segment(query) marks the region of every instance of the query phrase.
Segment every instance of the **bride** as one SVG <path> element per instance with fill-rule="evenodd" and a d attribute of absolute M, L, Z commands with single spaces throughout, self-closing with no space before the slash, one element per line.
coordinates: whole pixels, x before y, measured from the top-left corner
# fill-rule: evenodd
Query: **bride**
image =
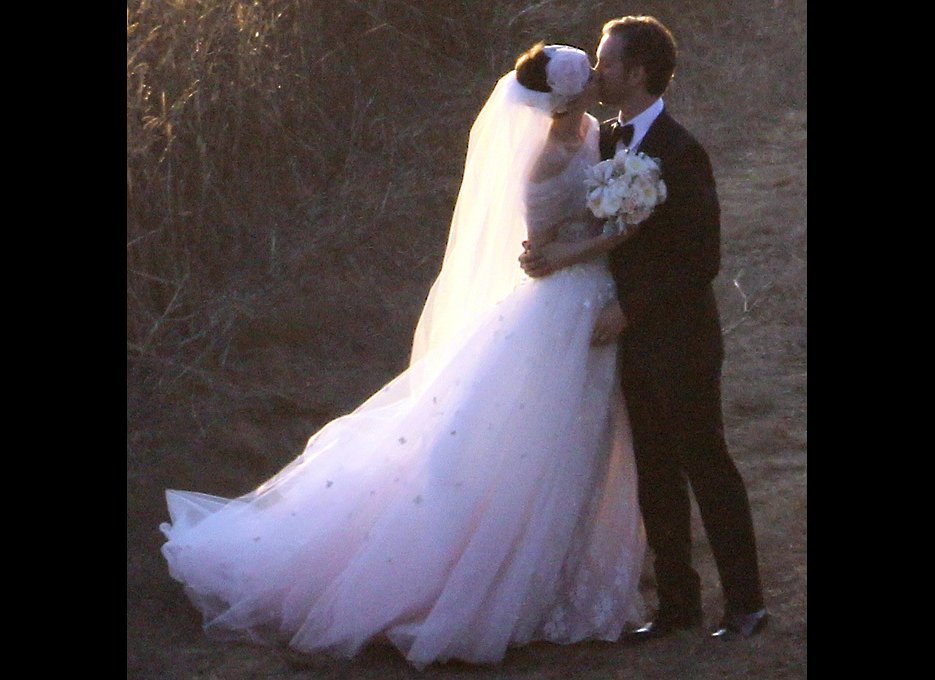
<path fill-rule="evenodd" d="M 604 255 L 539 279 L 529 279 L 517 264 L 519 242 L 592 238 L 601 230 L 585 209 L 584 171 L 599 160 L 597 121 L 584 111 L 597 98 L 587 55 L 574 47 L 540 44 L 525 53 L 499 81 L 472 127 L 464 172 L 443 264 L 417 324 L 409 367 L 350 414 L 335 419 L 312 436 L 302 454 L 255 490 L 234 500 L 170 489 L 166 493 L 171 522 L 160 525 L 168 540 L 161 549 L 172 574 L 204 617 L 204 628 L 210 635 L 350 658 L 369 642 L 389 641 L 419 670 L 434 661 L 500 662 L 508 648 L 539 640 L 565 644 L 587 639 L 617 640 L 626 624 L 640 621 L 639 574 L 645 546 L 629 426 L 616 375 L 616 346 L 590 344 L 599 310 L 616 294 Z"/>

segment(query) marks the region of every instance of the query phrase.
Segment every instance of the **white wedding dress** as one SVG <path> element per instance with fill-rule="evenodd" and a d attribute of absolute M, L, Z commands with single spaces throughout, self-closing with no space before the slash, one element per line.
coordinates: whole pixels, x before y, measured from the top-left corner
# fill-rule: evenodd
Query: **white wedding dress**
<path fill-rule="evenodd" d="M 431 351 L 350 414 L 334 420 L 314 435 L 301 455 L 257 490 L 234 500 L 175 490 L 166 491 L 171 521 L 160 526 L 168 539 L 162 549 L 171 573 L 205 617 L 205 630 L 217 636 L 288 645 L 295 650 L 351 657 L 370 641 L 390 641 L 417 669 L 448 658 L 486 664 L 501 661 L 509 647 L 540 640 L 565 644 L 587 639 L 617 640 L 626 624 L 640 621 L 639 575 L 645 547 L 629 427 L 617 380 L 615 346 L 591 347 L 590 339 L 598 312 L 614 294 L 614 284 L 602 258 L 535 280 L 520 276 L 520 284 L 451 339 Z M 586 142 L 561 175 L 526 188 L 527 220 L 533 232 L 560 223 L 560 240 L 586 237 L 584 170 L 598 160 L 596 121 L 589 117 Z"/>

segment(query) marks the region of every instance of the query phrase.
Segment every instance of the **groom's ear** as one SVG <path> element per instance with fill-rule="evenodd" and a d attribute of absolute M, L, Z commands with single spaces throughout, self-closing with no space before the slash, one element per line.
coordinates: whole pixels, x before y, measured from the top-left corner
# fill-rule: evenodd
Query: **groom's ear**
<path fill-rule="evenodd" d="M 645 87 L 647 78 L 647 74 L 645 66 L 641 64 L 636 64 L 629 68 L 626 76 L 630 82 L 631 85 L 639 85 Z"/>

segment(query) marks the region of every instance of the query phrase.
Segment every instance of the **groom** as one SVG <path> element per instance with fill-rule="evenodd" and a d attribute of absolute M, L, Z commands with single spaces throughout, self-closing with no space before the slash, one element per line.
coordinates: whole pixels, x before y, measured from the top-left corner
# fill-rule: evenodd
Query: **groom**
<path fill-rule="evenodd" d="M 651 621 L 628 635 L 632 639 L 650 639 L 702 624 L 700 577 L 691 565 L 691 515 L 688 482 L 694 493 L 717 566 L 725 600 L 725 614 L 713 637 L 748 637 L 759 632 L 766 623 L 750 508 L 745 486 L 727 450 L 722 423 L 720 379 L 724 345 L 712 282 L 720 267 L 719 205 L 709 159 L 703 147 L 665 111 L 662 96 L 675 70 L 676 44 L 669 30 L 655 18 L 629 16 L 607 22 L 603 28 L 595 70 L 602 103 L 620 108 L 619 116 L 600 125 L 600 157 L 611 158 L 623 146 L 660 159 L 669 198 L 608 256 L 619 299 L 603 310 L 594 330 L 594 344 L 618 341 L 621 380 L 633 432 L 640 501 L 648 542 L 653 551 L 659 608 Z M 527 275 L 541 277 L 590 255 L 579 251 L 594 242 L 579 244 L 550 244 L 542 250 L 526 251 L 520 260 Z"/>

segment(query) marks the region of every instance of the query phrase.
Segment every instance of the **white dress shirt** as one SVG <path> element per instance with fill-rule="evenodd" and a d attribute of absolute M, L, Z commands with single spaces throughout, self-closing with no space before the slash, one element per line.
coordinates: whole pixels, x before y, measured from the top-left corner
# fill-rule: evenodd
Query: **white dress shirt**
<path fill-rule="evenodd" d="M 630 124 L 634 125 L 634 133 L 629 148 L 633 151 L 637 151 L 640 144 L 652 124 L 664 108 L 664 103 L 661 97 L 653 102 L 649 107 L 628 121 L 623 121 L 618 113 L 618 121 L 621 125 Z M 621 142 L 618 142 L 615 151 L 621 148 Z"/>

